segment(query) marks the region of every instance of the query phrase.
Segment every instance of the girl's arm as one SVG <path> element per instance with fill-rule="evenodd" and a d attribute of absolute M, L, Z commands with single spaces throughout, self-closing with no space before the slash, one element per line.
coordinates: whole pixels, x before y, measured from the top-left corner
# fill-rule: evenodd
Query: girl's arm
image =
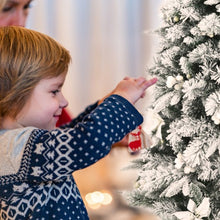
<path fill-rule="evenodd" d="M 84 117 L 83 121 L 78 123 L 74 128 L 60 129 L 56 129 L 50 132 L 38 129 L 33 132 L 24 153 L 29 160 L 30 164 L 26 166 L 26 172 L 22 174 L 26 176 L 27 180 L 45 181 L 54 180 L 58 180 L 72 174 L 72 172 L 86 167 L 94 163 L 108 154 L 113 143 L 117 142 L 123 138 L 128 133 L 136 128 L 140 124 L 143 122 L 143 118 L 133 106 L 125 99 L 117 95 L 113 95 L 105 99 L 96 109 L 94 109 L 91 113 Z"/>
<path fill-rule="evenodd" d="M 97 107 L 98 103 L 98 102 L 95 103 L 87 107 L 84 112 L 83 112 L 73 119 L 68 123 L 65 124 L 60 126 L 59 128 L 63 128 L 61 129 L 68 128 L 73 128 L 77 123 L 81 122 L 86 115 L 87 115 L 93 110 Z"/>
<path fill-rule="evenodd" d="M 20 143 L 21 146 L 24 146 L 25 142 L 21 142 L 22 138 L 17 139 L 17 135 L 14 139 L 16 143 L 10 151 L 22 156 L 20 166 L 18 163 L 19 170 L 14 171 L 14 174 L 10 175 L 5 174 L 0 178 L 0 182 L 6 183 L 20 181 L 44 181 L 59 180 L 72 174 L 73 171 L 89 166 L 105 156 L 110 150 L 112 144 L 119 141 L 128 133 L 134 129 L 143 122 L 143 118 L 133 105 L 138 99 L 144 96 L 145 90 L 156 82 L 156 78 L 148 81 L 141 77 L 139 78 L 126 78 L 120 82 L 114 90 L 100 101 L 98 106 L 85 116 L 73 128 L 57 129 L 50 131 L 35 129 L 31 134 L 29 139 L 26 143 L 26 146 L 20 149 L 22 153 L 19 153 L 16 145 Z M 7 155 L 5 163 L 11 162 L 13 165 L 13 158 L 11 155 Z"/>

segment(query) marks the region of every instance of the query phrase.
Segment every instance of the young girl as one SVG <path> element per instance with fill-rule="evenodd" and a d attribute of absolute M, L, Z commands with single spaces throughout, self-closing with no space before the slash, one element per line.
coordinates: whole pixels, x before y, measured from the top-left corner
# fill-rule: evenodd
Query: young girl
<path fill-rule="evenodd" d="M 64 97 L 61 90 L 64 83 L 70 59 L 68 51 L 51 38 L 38 32 L 20 27 L 1 27 L 0 32 L 0 150 L 0 219 L 25 219 L 44 220 L 55 219 L 64 220 L 89 219 L 88 215 L 71 172 L 87 167 L 108 154 L 112 144 L 118 141 L 144 121 L 133 105 L 136 101 L 143 96 L 146 89 L 157 81 L 155 79 L 147 81 L 142 77 L 134 79 L 127 77 L 119 83 L 111 93 L 88 108 L 76 118 L 61 128 L 54 128 L 62 110 L 69 104 Z"/>

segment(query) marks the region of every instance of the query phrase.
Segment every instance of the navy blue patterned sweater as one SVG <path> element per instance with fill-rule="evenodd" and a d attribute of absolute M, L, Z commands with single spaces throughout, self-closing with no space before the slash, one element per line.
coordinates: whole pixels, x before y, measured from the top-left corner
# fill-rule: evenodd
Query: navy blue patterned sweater
<path fill-rule="evenodd" d="M 108 154 L 112 144 L 118 141 L 144 121 L 143 118 L 131 104 L 125 99 L 117 95 L 112 95 L 106 99 L 103 103 L 97 106 L 97 103 L 88 107 L 82 114 L 68 124 L 60 128 L 50 131 L 29 127 L 10 130 L 0 130 L 0 220 L 12 219 L 21 220 L 25 219 L 44 220 L 51 220 L 49 219 L 64 220 L 89 220 L 88 215 L 72 174 L 75 171 L 86 167 L 94 163 Z"/>

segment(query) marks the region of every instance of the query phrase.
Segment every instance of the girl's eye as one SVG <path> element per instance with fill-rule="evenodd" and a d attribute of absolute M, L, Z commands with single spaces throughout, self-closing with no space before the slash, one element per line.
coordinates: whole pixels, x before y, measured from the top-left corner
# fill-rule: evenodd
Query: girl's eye
<path fill-rule="evenodd" d="M 55 90 L 51 91 L 52 94 L 55 95 L 61 91 L 59 90 Z"/>

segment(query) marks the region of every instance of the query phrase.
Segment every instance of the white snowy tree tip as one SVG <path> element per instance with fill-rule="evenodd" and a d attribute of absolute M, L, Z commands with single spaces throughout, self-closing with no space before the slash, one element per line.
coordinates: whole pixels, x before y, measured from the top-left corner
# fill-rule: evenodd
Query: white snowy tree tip
<path fill-rule="evenodd" d="M 207 99 L 205 105 L 206 114 L 209 116 L 213 116 L 211 118 L 214 122 L 216 124 L 220 124 L 220 91 L 216 91 L 216 92 L 210 95 Z"/>
<path fill-rule="evenodd" d="M 206 0 L 204 3 L 204 4 L 209 5 L 215 5 L 219 3 L 220 3 L 220 0 Z"/>
<path fill-rule="evenodd" d="M 201 20 L 198 25 L 199 28 L 202 34 L 205 35 L 212 37 L 215 35 L 219 35 L 220 33 L 220 19 L 218 15 L 215 14 L 217 13 L 213 13 L 209 15 L 208 15 Z"/>

